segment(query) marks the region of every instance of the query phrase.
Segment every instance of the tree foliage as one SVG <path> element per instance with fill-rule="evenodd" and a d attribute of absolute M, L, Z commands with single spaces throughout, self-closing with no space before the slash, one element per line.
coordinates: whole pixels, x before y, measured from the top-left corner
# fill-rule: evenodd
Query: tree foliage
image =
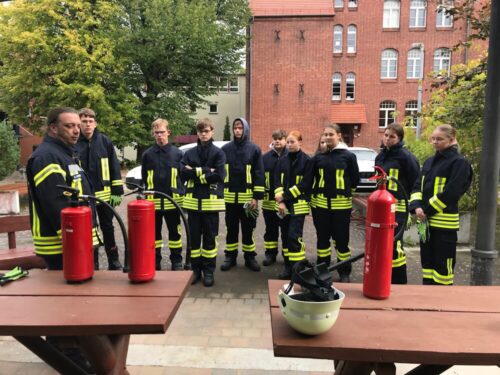
<path fill-rule="evenodd" d="M 223 140 L 226 141 L 230 141 L 231 139 L 231 131 L 229 118 L 230 117 L 226 116 L 225 124 L 223 134 Z"/>
<path fill-rule="evenodd" d="M 0 181 L 14 172 L 19 162 L 19 146 L 11 125 L 9 125 L 7 121 L 0 121 L 0 150 L 2 150 L 2 156 L 0 159 Z"/>
<path fill-rule="evenodd" d="M 50 0 L 28 1 L 19 0 L 6 7 L 0 7 L 0 60 L 3 64 L 0 68 L 0 106 L 15 122 L 22 123 L 32 130 L 38 130 L 42 125 L 44 115 L 53 107 L 63 105 L 78 107 L 89 106 L 96 110 L 100 127 L 119 145 L 135 143 L 139 145 L 149 144 L 149 124 L 157 117 L 168 118 L 174 135 L 184 132 L 194 124 L 189 116 L 197 105 L 203 102 L 202 97 L 214 92 L 218 77 L 230 77 L 239 71 L 246 40 L 244 30 L 249 18 L 247 0 L 92 0 L 54 1 Z"/>

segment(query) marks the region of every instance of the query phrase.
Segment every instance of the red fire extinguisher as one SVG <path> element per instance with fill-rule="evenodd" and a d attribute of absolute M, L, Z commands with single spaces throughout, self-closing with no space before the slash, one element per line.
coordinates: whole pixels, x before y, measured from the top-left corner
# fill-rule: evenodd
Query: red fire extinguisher
<path fill-rule="evenodd" d="M 386 189 L 387 176 L 384 170 L 376 165 L 375 169 L 380 173 L 377 177 L 378 181 L 378 189 L 368 196 L 366 220 L 365 223 L 365 252 L 363 276 L 363 294 L 367 297 L 377 299 L 385 299 L 389 297 L 390 293 L 392 270 L 392 259 L 394 235 L 394 229 L 397 225 L 395 218 L 396 206 L 396 200 L 392 194 Z M 397 238 L 405 228 L 400 228 L 396 236 Z M 393 180 L 403 189 L 396 179 Z"/>
<path fill-rule="evenodd" d="M 128 276 L 130 281 L 135 282 L 144 282 L 152 280 L 155 275 L 155 206 L 153 202 L 146 200 L 142 194 L 138 194 L 138 199 L 129 203 L 127 207 L 128 213 L 128 234 L 129 250 L 125 260 L 126 266 L 124 270 L 128 269 Z"/>
<path fill-rule="evenodd" d="M 61 186 L 70 197 L 70 206 L 61 210 L 61 225 L 62 239 L 63 261 L 63 274 L 68 283 L 82 282 L 91 279 L 94 273 L 93 245 L 92 240 L 92 211 L 90 207 L 83 205 L 83 202 L 79 202 L 78 195 L 78 190 Z"/>

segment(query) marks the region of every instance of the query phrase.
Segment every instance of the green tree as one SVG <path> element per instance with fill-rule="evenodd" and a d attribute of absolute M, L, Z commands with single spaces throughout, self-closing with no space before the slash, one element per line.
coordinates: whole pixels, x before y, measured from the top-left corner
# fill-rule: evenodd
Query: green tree
<path fill-rule="evenodd" d="M 7 121 L 2 121 L 0 124 L 0 148 L 2 151 L 2 156 L 0 159 L 0 181 L 14 172 L 19 162 L 19 146 L 11 125 L 9 125 Z"/>
<path fill-rule="evenodd" d="M 231 132 L 229 118 L 230 117 L 226 116 L 226 120 L 223 135 L 223 140 L 226 141 L 230 141 L 231 137 Z"/>

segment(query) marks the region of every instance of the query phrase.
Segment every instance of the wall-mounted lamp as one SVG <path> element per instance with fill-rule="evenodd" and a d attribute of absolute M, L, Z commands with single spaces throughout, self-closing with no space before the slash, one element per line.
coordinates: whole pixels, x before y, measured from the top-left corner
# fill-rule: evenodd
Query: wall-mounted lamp
<path fill-rule="evenodd" d="M 275 36 L 274 37 L 275 42 L 278 42 L 280 39 L 280 30 L 275 29 L 274 32 Z"/>
<path fill-rule="evenodd" d="M 299 38 L 301 41 L 305 41 L 305 30 L 299 30 L 300 36 L 299 34 Z"/>
<path fill-rule="evenodd" d="M 274 94 L 278 95 L 280 91 L 280 87 L 279 83 L 275 83 L 274 86 Z"/>
<path fill-rule="evenodd" d="M 304 85 L 303 83 L 299 83 L 299 95 L 304 95 Z"/>

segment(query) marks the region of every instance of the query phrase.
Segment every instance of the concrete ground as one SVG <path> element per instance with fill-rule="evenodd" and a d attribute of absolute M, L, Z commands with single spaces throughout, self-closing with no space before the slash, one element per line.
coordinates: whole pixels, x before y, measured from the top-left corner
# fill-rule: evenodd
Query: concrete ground
<path fill-rule="evenodd" d="M 163 335 L 132 335 L 127 364 L 132 375 L 172 374 L 255 375 L 282 375 L 330 374 L 334 371 L 332 361 L 285 358 L 275 358 L 273 354 L 267 288 L 267 280 L 276 277 L 282 265 L 281 261 L 271 267 L 262 267 L 261 272 L 253 272 L 243 267 L 243 258 L 240 253 L 237 267 L 227 272 L 216 271 L 214 288 L 205 288 L 200 283 L 191 287 L 168 331 Z M 0 337 L 0 375 L 20 374 L 33 375 L 37 374 L 52 375 L 54 371 L 10 337 Z M 456 270 L 456 284 L 467 285 L 470 279 L 470 253 L 466 248 L 459 252 Z M 500 367 L 456 366 L 443 373 L 449 375 L 500 374 Z M 362 220 L 358 212 L 353 212 L 354 219 L 351 231 L 351 242 L 354 254 L 362 251 L 364 244 Z M 418 248 L 408 248 L 409 283 L 421 284 Z M 305 225 L 304 236 L 308 257 L 314 259 L 315 236 L 312 221 L 308 218 Z M 263 220 L 260 216 L 255 234 L 260 263 L 263 259 Z M 222 262 L 225 240 L 224 219 L 221 213 L 218 265 Z M 362 260 L 353 265 L 352 282 L 362 282 Z M 22 233 L 18 238 L 18 246 L 31 241 L 30 233 Z M 405 373 L 416 365 L 397 364 L 398 374 Z M 168 253 L 164 250 L 163 267 L 169 270 Z M 498 265 L 494 283 L 500 285 Z M 6 248 L 6 239 L 0 238 L 0 248 Z M 101 264 L 106 265 L 104 251 L 101 251 Z M 125 213 L 126 205 L 124 201 L 119 211 Z M 127 197 L 125 201 L 130 201 L 133 197 Z M 117 231 L 117 240 L 120 235 Z"/>

